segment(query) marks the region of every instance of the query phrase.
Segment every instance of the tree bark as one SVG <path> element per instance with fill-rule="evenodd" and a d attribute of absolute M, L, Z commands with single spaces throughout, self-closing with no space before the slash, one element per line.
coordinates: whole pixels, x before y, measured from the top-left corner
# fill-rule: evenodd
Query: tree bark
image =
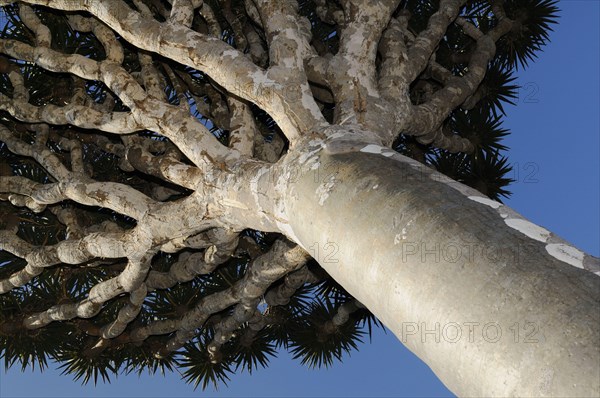
<path fill-rule="evenodd" d="M 428 364 L 442 381 L 459 396 L 598 396 L 600 392 L 600 363 L 599 326 L 600 274 L 597 259 L 582 253 L 551 233 L 529 222 L 507 207 L 414 161 L 385 148 L 370 144 L 355 152 L 331 153 L 326 143 L 322 149 L 308 148 L 314 154 L 303 163 L 295 162 L 280 175 L 289 176 L 284 188 L 283 207 L 289 223 L 288 235 L 308 251 L 330 275 L 370 310 L 413 352 Z"/>

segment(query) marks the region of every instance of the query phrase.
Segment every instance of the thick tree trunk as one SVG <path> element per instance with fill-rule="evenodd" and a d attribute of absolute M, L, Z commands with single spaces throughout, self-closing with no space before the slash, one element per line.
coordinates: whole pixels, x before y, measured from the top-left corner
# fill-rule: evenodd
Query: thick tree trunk
<path fill-rule="evenodd" d="M 596 259 L 581 252 L 542 228 L 527 221 L 507 207 L 483 197 L 477 192 L 392 151 L 375 145 L 364 146 L 361 151 L 332 154 L 328 149 L 308 148 L 314 154 L 286 171 L 278 182 L 286 181 L 283 210 L 289 221 L 288 234 L 312 254 L 337 281 L 384 322 L 408 348 L 425 361 L 451 390 L 461 396 L 598 396 L 600 392 L 599 302 L 600 298 L 600 281 Z"/>

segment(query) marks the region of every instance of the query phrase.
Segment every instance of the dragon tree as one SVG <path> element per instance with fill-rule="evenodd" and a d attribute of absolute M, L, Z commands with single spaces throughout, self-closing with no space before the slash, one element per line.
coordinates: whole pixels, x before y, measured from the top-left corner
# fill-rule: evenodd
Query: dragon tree
<path fill-rule="evenodd" d="M 0 0 L 0 354 L 6 366 L 45 367 L 51 360 L 77 379 L 97 381 L 121 372 L 154 372 L 180 369 L 186 382 L 204 386 L 224 382 L 236 371 L 266 366 L 279 349 L 286 349 L 308 366 L 328 366 L 354 348 L 371 328 L 384 324 L 456 394 L 467 396 L 600 396 L 600 261 L 530 221 L 500 202 L 508 193 L 510 167 L 504 153 L 503 105 L 516 98 L 515 70 L 530 63 L 546 42 L 558 12 L 555 0 L 22 0 Z M 528 329 L 537 331 L 534 345 L 505 335 L 516 328 L 526 339 Z M 439 338 L 422 338 L 423 330 Z"/>

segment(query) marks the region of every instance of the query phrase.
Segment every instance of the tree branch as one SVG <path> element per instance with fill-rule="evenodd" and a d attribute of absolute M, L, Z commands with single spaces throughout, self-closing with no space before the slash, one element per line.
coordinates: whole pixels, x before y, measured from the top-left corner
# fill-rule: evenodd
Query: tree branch
<path fill-rule="evenodd" d="M 489 62 L 493 59 L 496 51 L 495 41 L 505 34 L 509 32 L 512 27 L 512 21 L 504 18 L 496 27 L 486 34 L 481 34 L 476 42 L 476 46 L 468 66 L 468 72 L 462 76 L 452 76 L 447 78 L 446 84 L 443 88 L 432 94 L 431 98 L 425 103 L 414 107 L 412 116 L 406 134 L 418 136 L 429 136 L 423 142 L 431 142 L 442 137 L 442 133 L 439 129 L 441 124 L 455 108 L 459 106 L 470 96 L 474 94 L 485 76 Z M 461 151 L 467 151 L 472 150 L 472 146 L 457 142 L 457 147 L 452 148 Z"/>
<path fill-rule="evenodd" d="M 290 80 L 281 69 L 265 71 L 261 69 L 242 53 L 236 50 L 219 39 L 210 37 L 194 31 L 184 26 L 175 24 L 171 20 L 164 23 L 148 18 L 128 7 L 123 1 L 113 0 L 106 2 L 79 3 L 66 0 L 26 0 L 25 3 L 42 5 L 66 11 L 87 11 L 105 23 L 126 40 L 139 48 L 160 54 L 168 58 L 206 73 L 220 85 L 233 94 L 250 101 L 261 107 L 271 115 L 291 142 L 295 142 L 303 132 L 313 131 L 317 126 L 326 126 L 325 122 L 317 107 L 310 104 L 312 97 L 290 95 L 289 91 L 296 92 L 298 85 L 297 79 Z M 0 5 L 10 4 L 14 1 L 1 0 Z"/>
<path fill-rule="evenodd" d="M 50 267 L 61 263 L 68 264 L 80 264 L 97 257 L 108 258 L 115 258 L 124 257 L 132 250 L 129 242 L 131 234 L 125 233 L 92 233 L 80 239 L 66 240 L 51 246 L 34 246 L 19 238 L 14 234 L 8 231 L 0 231 L 0 250 L 4 250 L 26 260 L 27 264 L 23 269 L 14 273 L 6 279 L 0 280 L 0 295 L 14 288 L 23 286 L 36 276 L 42 273 L 44 268 Z"/>
<path fill-rule="evenodd" d="M 45 48 L 35 48 L 20 42 L 9 40 L 0 40 L 0 51 L 19 59 L 33 62 L 50 71 L 65 73 L 73 73 L 82 78 L 92 80 L 101 80 L 126 103 L 132 110 L 131 116 L 137 121 L 137 125 L 142 125 L 160 132 L 170 139 L 197 165 L 210 167 L 212 162 L 204 154 L 208 154 L 210 158 L 227 163 L 236 161 L 239 157 L 238 153 L 221 145 L 203 124 L 183 110 L 148 95 L 129 73 L 120 66 L 110 61 L 97 62 L 80 55 L 67 55 Z M 18 115 L 19 109 L 13 106 L 13 112 Z M 95 114 L 96 118 L 102 120 L 106 118 Z M 47 110 L 53 110 L 57 113 L 54 107 L 48 106 Z"/>
<path fill-rule="evenodd" d="M 413 45 L 409 48 L 408 53 L 409 64 L 404 73 L 407 81 L 412 82 L 423 72 L 440 41 L 446 33 L 448 27 L 457 17 L 461 7 L 467 2 L 464 0 L 441 0 L 438 11 L 430 17 L 427 28 L 418 34 L 414 41 Z"/>
<path fill-rule="evenodd" d="M 137 247 L 137 251 L 128 250 L 130 257 L 125 270 L 115 277 L 99 283 L 90 289 L 87 298 L 76 303 L 62 304 L 56 305 L 45 311 L 28 316 L 23 322 L 25 327 L 29 329 L 36 329 L 45 326 L 54 321 L 62 321 L 72 319 L 76 317 L 81 318 L 90 318 L 98 314 L 104 304 L 109 300 L 120 294 L 133 292 L 140 289 L 150 267 L 150 262 L 154 252 L 144 252 L 143 248 Z M 139 253 L 143 253 L 140 257 Z"/>
<path fill-rule="evenodd" d="M 60 181 L 56 183 L 39 184 L 23 177 L 15 176 L 10 177 L 0 176 L 0 192 L 7 193 L 13 193 L 31 198 L 36 204 L 44 205 L 57 203 L 67 199 L 89 206 L 98 206 L 106 208 L 139 220 L 157 203 L 128 185 L 112 182 L 98 182 L 78 173 L 74 173 L 67 170 L 53 152 L 39 145 L 35 146 L 19 143 L 5 127 L 0 124 L 0 139 L 8 145 L 9 150 L 18 155 L 34 157 L 44 168 L 50 172 L 54 170 L 53 176 Z M 45 144 L 45 140 L 41 141 Z"/>

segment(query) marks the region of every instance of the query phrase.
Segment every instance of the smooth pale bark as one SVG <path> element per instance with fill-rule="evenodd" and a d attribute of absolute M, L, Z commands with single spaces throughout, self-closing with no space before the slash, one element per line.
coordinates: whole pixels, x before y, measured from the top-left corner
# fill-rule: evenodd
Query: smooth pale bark
<path fill-rule="evenodd" d="M 274 180 L 284 199 L 275 214 L 285 214 L 287 235 L 306 249 L 334 278 L 390 328 L 407 347 L 427 363 L 447 386 L 460 396 L 598 396 L 600 392 L 599 300 L 600 288 L 597 259 L 588 255 L 569 257 L 564 252 L 579 253 L 559 238 L 527 221 L 510 209 L 420 164 L 382 147 L 343 143 L 342 147 L 364 148 L 358 151 L 333 154 L 315 141 L 301 156 L 290 162 Z M 556 247 L 563 248 L 561 256 Z"/>

